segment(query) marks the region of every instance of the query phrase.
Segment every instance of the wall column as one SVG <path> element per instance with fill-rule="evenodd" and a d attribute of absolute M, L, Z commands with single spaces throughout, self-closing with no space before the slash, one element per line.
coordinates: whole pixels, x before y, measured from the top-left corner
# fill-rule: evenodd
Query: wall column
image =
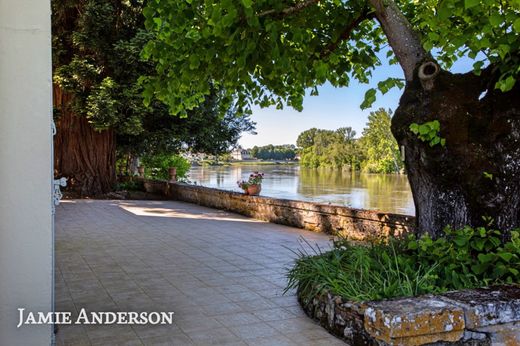
<path fill-rule="evenodd" d="M 28 311 L 52 312 L 53 218 L 51 211 L 52 147 L 51 121 L 52 117 L 51 89 L 52 85 L 51 68 L 51 33 L 50 0 L 0 0 L 0 345 L 51 345 L 52 325 L 35 325 L 18 327 L 18 308 L 24 308 Z"/>

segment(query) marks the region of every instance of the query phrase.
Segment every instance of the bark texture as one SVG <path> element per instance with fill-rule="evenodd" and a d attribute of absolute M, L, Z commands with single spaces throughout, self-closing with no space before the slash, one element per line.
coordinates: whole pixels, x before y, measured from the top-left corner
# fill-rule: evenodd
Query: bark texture
<path fill-rule="evenodd" d="M 520 86 L 506 93 L 495 89 L 496 76 L 492 66 L 485 70 L 480 77 L 471 72 L 466 74 L 453 74 L 441 70 L 429 53 L 425 52 L 417 34 L 392 0 L 369 0 L 394 52 L 402 67 L 407 81 L 406 88 L 392 121 L 392 132 L 405 152 L 405 164 L 413 195 L 416 210 L 417 230 L 418 234 L 429 233 L 434 239 L 442 235 L 442 231 L 447 224 L 457 229 L 466 225 L 477 226 L 492 226 L 504 231 L 503 240 L 508 240 L 509 230 L 520 227 Z M 431 146 L 409 130 L 411 123 L 422 124 L 437 119 L 441 125 L 440 136 L 446 140 L 446 146 L 439 145 Z"/>
<path fill-rule="evenodd" d="M 414 81 L 408 83 L 392 122 L 392 130 L 398 142 L 405 149 L 405 163 L 414 198 L 419 233 L 427 232 L 434 237 L 441 236 L 444 226 L 461 227 L 465 225 L 480 226 L 492 226 L 504 231 L 504 241 L 508 238 L 508 230 L 520 227 L 520 89 L 517 84 L 514 90 L 504 93 L 494 88 L 497 79 L 489 67 L 480 77 L 471 73 L 457 74 L 441 71 L 425 85 L 415 70 Z M 411 123 L 422 124 L 433 120 L 439 120 L 441 124 L 440 137 L 446 138 L 446 146 L 436 145 L 432 147 L 421 140 L 408 129 Z"/>
<path fill-rule="evenodd" d="M 404 72 L 407 81 L 412 81 L 414 71 L 419 63 L 430 55 L 423 49 L 419 36 L 414 31 L 411 25 L 394 2 L 390 0 L 368 0 L 375 11 L 376 17 L 380 24 L 390 45 L 400 64 Z"/>
<path fill-rule="evenodd" d="M 115 163 L 116 158 L 115 147 L 115 136 L 113 130 L 108 130 L 100 132 L 93 129 L 84 116 L 77 116 L 71 111 L 70 106 L 72 95 L 62 91 L 59 87 L 54 86 L 53 101 L 54 106 L 59 112 L 59 117 L 56 123 L 57 132 L 54 138 L 54 155 L 55 177 L 68 177 L 68 189 L 78 193 L 82 196 L 92 196 L 106 193 L 112 190 L 116 182 Z"/>

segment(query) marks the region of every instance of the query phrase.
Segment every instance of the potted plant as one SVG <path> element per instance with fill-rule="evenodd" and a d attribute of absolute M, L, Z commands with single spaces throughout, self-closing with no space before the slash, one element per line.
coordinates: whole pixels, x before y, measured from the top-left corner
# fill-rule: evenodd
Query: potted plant
<path fill-rule="evenodd" d="M 259 172 L 252 172 L 254 173 L 250 174 L 249 178 L 246 182 L 245 180 L 239 181 L 237 183 L 240 188 L 243 189 L 245 194 L 248 195 L 255 196 L 253 195 L 258 195 L 261 191 L 261 185 L 263 178 L 264 174 Z"/>

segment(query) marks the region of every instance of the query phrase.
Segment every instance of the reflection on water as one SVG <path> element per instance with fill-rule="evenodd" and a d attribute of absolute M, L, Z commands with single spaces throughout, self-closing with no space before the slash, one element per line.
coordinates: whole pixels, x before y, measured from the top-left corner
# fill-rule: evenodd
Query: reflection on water
<path fill-rule="evenodd" d="M 309 169 L 286 165 L 245 165 L 243 166 L 223 166 L 193 167 L 190 172 L 190 180 L 200 185 L 228 190 L 241 191 L 237 185 L 237 180 L 246 180 L 251 172 L 260 171 L 265 173 L 261 195 L 271 197 L 327 203 L 365 209 L 374 209 L 389 212 L 414 215 L 414 206 L 411 192 L 406 176 L 400 175 L 364 174 L 321 169 Z"/>

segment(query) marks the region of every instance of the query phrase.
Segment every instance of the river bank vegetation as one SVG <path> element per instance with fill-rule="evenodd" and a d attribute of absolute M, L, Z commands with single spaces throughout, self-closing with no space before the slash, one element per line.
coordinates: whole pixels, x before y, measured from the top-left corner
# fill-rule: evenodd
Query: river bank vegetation
<path fill-rule="evenodd" d="M 382 108 L 370 113 L 367 124 L 360 138 L 355 138 L 356 134 L 349 126 L 335 130 L 325 130 L 313 128 L 303 132 L 299 135 L 297 142 L 300 152 L 300 163 L 303 167 L 316 168 L 322 167 L 338 169 L 359 170 L 370 173 L 393 173 L 400 172 L 403 167 L 398 146 L 391 132 L 391 112 Z"/>

